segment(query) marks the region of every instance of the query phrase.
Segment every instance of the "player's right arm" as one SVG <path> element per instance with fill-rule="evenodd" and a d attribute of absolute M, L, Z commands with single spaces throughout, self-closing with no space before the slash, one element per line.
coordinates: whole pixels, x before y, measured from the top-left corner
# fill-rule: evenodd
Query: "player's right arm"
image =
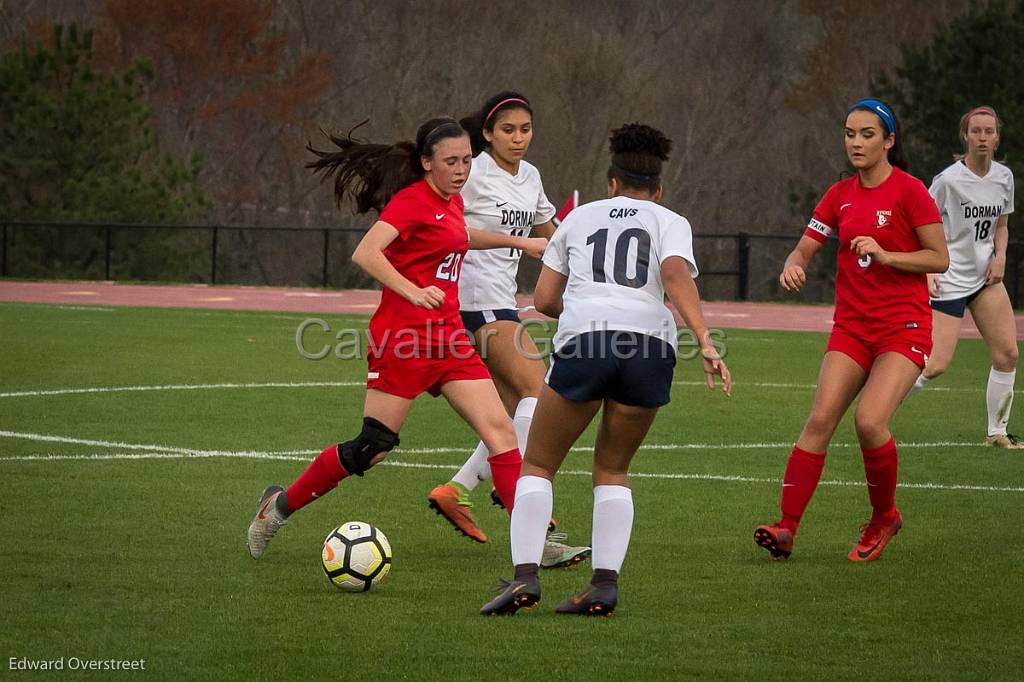
<path fill-rule="evenodd" d="M 436 309 L 443 303 L 445 296 L 444 292 L 435 286 L 420 288 L 401 274 L 386 257 L 383 252 L 400 234 L 395 227 L 384 221 L 377 221 L 363 237 L 352 254 L 352 261 L 382 285 L 392 290 L 414 305 L 429 309 Z"/>
<path fill-rule="evenodd" d="M 794 249 L 786 259 L 780 278 L 780 285 L 788 291 L 799 291 L 806 281 L 806 269 L 813 258 L 823 246 L 823 242 L 805 235 L 800 240 Z"/>

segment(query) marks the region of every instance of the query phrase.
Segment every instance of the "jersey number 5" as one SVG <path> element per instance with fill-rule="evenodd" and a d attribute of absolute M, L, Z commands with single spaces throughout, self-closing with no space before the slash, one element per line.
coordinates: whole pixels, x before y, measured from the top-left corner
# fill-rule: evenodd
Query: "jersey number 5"
<path fill-rule="evenodd" d="M 616 284 L 632 288 L 641 288 L 647 284 L 648 277 L 651 243 L 650 233 L 638 228 L 631 228 L 623 231 L 618 237 L 614 246 L 613 277 Z M 607 281 L 604 267 L 608 240 L 608 228 L 601 228 L 587 238 L 586 244 L 594 246 L 592 261 L 592 269 L 595 282 L 603 283 Z M 630 278 L 627 273 L 627 262 L 634 239 L 636 243 L 635 260 L 633 264 L 634 276 Z"/>
<path fill-rule="evenodd" d="M 436 279 L 454 282 L 457 282 L 459 277 L 459 267 L 464 254 L 454 252 L 448 254 L 439 265 L 436 272 Z"/>

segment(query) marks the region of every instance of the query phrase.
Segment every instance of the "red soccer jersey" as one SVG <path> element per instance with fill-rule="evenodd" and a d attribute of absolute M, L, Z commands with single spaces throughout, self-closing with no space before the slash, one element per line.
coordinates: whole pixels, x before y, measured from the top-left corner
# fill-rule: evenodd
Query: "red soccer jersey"
<path fill-rule="evenodd" d="M 915 228 L 942 221 L 935 203 L 919 179 L 895 167 L 890 175 L 879 187 L 863 188 L 857 175 L 834 184 L 820 201 L 804 234 L 820 242 L 835 233 L 839 239 L 834 320 L 836 325 L 856 329 L 911 328 L 932 329 L 926 274 L 915 274 L 873 262 L 869 257 L 858 257 L 850 247 L 851 240 L 859 236 L 872 236 L 883 250 L 895 252 L 912 252 L 922 249 Z"/>
<path fill-rule="evenodd" d="M 398 192 L 388 203 L 379 218 L 399 231 L 399 235 L 383 253 L 399 273 L 419 287 L 435 286 L 445 292 L 445 300 L 439 308 L 430 310 L 412 304 L 388 288 L 384 288 L 380 304 L 370 321 L 369 329 L 372 346 L 424 349 L 428 346 L 462 346 L 469 343 L 459 312 L 458 283 L 462 261 L 469 245 L 469 235 L 464 218 L 462 197 L 456 194 L 445 201 L 423 179 Z"/>

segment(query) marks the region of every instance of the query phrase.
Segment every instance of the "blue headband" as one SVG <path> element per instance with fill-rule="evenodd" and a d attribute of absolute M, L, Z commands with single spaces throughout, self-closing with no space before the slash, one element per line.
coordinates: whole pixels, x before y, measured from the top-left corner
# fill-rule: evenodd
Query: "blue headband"
<path fill-rule="evenodd" d="M 886 135 L 896 133 L 895 116 L 889 106 L 879 100 L 871 98 L 866 98 L 858 101 L 850 108 L 849 113 L 857 109 L 866 109 L 878 115 L 882 122 L 886 130 Z"/>

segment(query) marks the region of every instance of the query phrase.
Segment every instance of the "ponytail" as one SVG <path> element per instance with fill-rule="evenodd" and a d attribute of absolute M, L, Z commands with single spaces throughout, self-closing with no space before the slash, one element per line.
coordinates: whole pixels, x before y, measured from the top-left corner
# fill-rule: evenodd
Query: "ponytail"
<path fill-rule="evenodd" d="M 436 144 L 447 137 L 462 137 L 466 133 L 453 118 L 432 119 L 419 127 L 415 141 L 401 141 L 390 145 L 361 142 L 352 137 L 352 133 L 368 121 L 363 121 L 342 138 L 322 131 L 327 138 L 337 147 L 337 151 L 320 151 L 307 142 L 306 149 L 319 158 L 304 164 L 324 180 L 334 175 L 334 197 L 339 209 L 348 198 L 354 202 L 356 213 L 363 214 L 375 209 L 379 214 L 395 194 L 405 187 L 423 178 L 425 174 L 420 157 L 431 157 Z"/>

